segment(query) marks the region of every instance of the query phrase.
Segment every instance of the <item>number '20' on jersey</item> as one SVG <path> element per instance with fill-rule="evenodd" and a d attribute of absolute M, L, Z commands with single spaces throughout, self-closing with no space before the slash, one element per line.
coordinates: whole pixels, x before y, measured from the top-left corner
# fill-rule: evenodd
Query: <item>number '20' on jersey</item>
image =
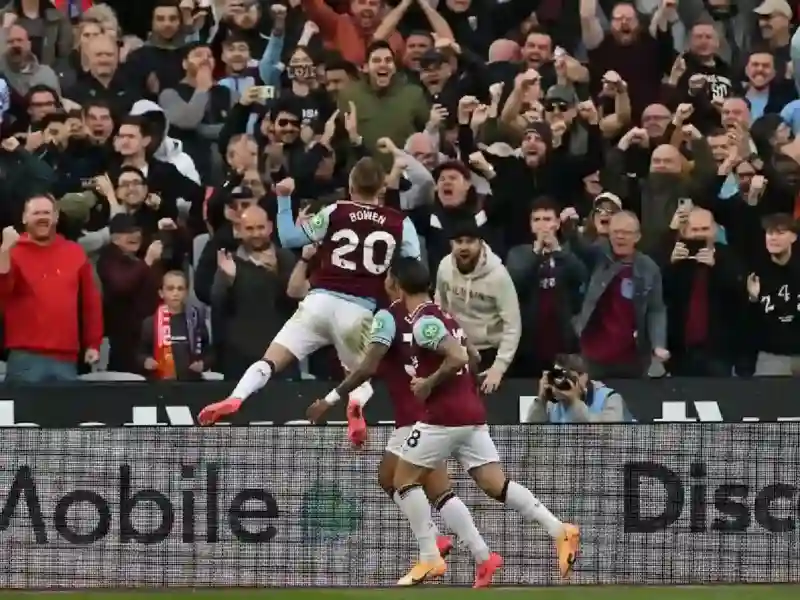
<path fill-rule="evenodd" d="M 311 287 L 363 298 L 381 299 L 384 295 L 384 277 L 395 252 L 402 245 L 405 214 L 384 206 L 351 202 L 338 202 L 331 210 L 314 217 L 328 220 L 317 225 L 326 231 L 321 240 L 317 255 L 319 261 L 310 278 Z M 314 240 L 314 219 L 306 228 Z"/>

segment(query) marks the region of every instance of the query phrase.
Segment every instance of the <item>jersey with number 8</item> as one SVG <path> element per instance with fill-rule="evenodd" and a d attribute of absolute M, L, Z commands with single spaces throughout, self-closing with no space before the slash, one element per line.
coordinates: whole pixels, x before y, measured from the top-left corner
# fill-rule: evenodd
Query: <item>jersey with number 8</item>
<path fill-rule="evenodd" d="M 331 210 L 318 214 L 304 227 L 312 240 L 319 237 L 315 231 L 324 230 L 326 234 L 321 238 L 317 256 L 319 261 L 312 274 L 310 281 L 312 288 L 322 289 L 358 297 L 378 299 L 383 297 L 383 276 L 387 270 L 396 249 L 401 246 L 403 240 L 405 215 L 391 208 L 376 205 L 342 201 L 336 204 Z M 313 219 L 320 219 L 318 224 Z"/>

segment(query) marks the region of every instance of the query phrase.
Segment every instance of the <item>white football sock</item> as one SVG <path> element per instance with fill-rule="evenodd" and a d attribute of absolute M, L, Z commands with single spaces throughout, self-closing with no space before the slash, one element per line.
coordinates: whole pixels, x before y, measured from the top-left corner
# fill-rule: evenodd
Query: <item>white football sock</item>
<path fill-rule="evenodd" d="M 536 521 L 540 524 L 547 530 L 551 537 L 557 537 L 562 533 L 563 523 L 558 519 L 525 487 L 513 481 L 510 481 L 507 488 L 505 505 L 520 513 L 524 519 Z"/>
<path fill-rule="evenodd" d="M 439 538 L 440 532 L 435 522 L 431 521 L 432 526 L 434 531 L 433 532 L 435 538 Z M 399 496 L 396 491 L 393 493 L 391 498 L 394 503 L 400 508 L 398 501 Z M 401 511 L 402 513 L 402 508 Z"/>
<path fill-rule="evenodd" d="M 370 382 L 368 381 L 362 384 L 350 393 L 349 398 L 350 399 L 356 402 L 363 408 L 373 395 L 373 389 Z"/>
<path fill-rule="evenodd" d="M 436 542 L 436 536 L 437 530 L 432 520 L 430 504 L 422 488 L 418 486 L 406 489 L 402 495 L 395 491 L 395 501 L 408 520 L 420 549 L 420 561 L 432 562 L 440 557 Z"/>
<path fill-rule="evenodd" d="M 245 372 L 232 392 L 231 397 L 237 399 L 244 400 L 265 386 L 273 373 L 270 364 L 262 360 L 252 364 Z"/>
<path fill-rule="evenodd" d="M 489 558 L 490 552 L 488 547 L 475 525 L 470 511 L 458 496 L 451 496 L 439 510 L 440 514 L 446 526 L 454 532 L 458 539 L 466 545 L 479 565 Z"/>

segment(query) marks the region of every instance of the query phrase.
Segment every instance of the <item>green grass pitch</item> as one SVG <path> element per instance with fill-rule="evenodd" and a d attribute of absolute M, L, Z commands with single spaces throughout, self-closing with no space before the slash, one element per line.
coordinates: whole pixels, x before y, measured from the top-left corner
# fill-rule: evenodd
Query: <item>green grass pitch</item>
<path fill-rule="evenodd" d="M 666 587 L 582 586 L 506 588 L 489 588 L 478 590 L 458 588 L 429 587 L 365 589 L 282 589 L 278 588 L 252 589 L 202 589 L 119 591 L 110 590 L 45 592 L 15 591 L 0 592 L 0 599 L 5 600 L 17 599 L 48 598 L 67 600 L 97 600 L 107 598 L 111 600 L 140 600 L 153 597 L 165 600 L 297 600 L 464 600 L 464 595 L 475 594 L 483 599 L 532 600 L 797 600 L 800 596 L 800 585 L 742 585 L 732 586 L 711 585 L 705 586 Z"/>

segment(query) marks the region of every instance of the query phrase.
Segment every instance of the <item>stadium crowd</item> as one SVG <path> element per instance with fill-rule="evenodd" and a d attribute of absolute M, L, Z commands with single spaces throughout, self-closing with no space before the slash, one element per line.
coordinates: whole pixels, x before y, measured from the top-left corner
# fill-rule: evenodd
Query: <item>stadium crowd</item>
<path fill-rule="evenodd" d="M 346 198 L 349 167 L 361 156 L 376 156 L 386 169 L 386 199 L 411 216 L 435 281 L 435 298 L 456 317 L 481 353 L 485 392 L 495 390 L 505 377 L 535 377 L 561 353 L 581 354 L 593 377 L 794 375 L 800 372 L 800 264 L 793 250 L 800 199 L 800 34 L 792 34 L 800 2 L 735 0 L 256 0 L 8 0 L 0 12 L 0 229 L 0 285 L 7 381 L 64 381 L 96 369 L 118 376 L 189 380 L 222 376 L 235 381 L 262 353 L 307 291 L 316 249 L 283 250 L 277 230 L 276 186 L 292 185 L 292 219 L 305 219 L 328 203 Z M 325 350 L 286 377 L 337 377 L 338 362 Z"/>

